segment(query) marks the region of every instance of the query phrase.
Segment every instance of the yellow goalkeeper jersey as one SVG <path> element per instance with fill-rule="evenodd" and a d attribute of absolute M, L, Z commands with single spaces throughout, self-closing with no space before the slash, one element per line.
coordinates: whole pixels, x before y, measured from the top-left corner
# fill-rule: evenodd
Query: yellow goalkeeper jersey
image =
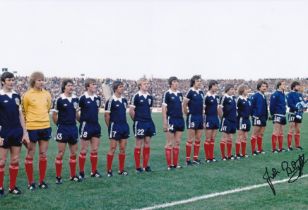
<path fill-rule="evenodd" d="M 22 107 L 25 119 L 26 125 L 27 130 L 34 130 L 48 128 L 50 127 L 50 122 L 49 111 L 51 107 L 52 102 L 51 101 L 51 96 L 49 92 L 43 89 L 44 90 L 36 90 L 32 88 L 25 92 L 25 93 L 22 98 Z"/>

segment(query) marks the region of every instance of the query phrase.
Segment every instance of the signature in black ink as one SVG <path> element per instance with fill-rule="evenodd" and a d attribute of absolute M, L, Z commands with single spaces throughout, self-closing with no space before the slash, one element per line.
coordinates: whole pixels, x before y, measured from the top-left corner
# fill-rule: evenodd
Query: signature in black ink
<path fill-rule="evenodd" d="M 263 176 L 263 179 L 265 179 L 269 185 L 274 195 L 276 195 L 276 192 L 273 184 L 272 181 L 277 175 L 283 172 L 286 172 L 286 174 L 289 178 L 288 183 L 292 183 L 298 180 L 298 178 L 302 176 L 303 174 L 303 170 L 304 166 L 308 161 L 308 160 L 305 160 L 305 158 L 304 154 L 301 155 L 299 155 L 299 157 L 297 160 L 293 161 L 292 160 L 290 164 L 288 161 L 282 161 L 280 170 L 275 169 L 277 168 L 272 168 L 271 170 L 267 167 L 265 167 L 265 172 Z"/>

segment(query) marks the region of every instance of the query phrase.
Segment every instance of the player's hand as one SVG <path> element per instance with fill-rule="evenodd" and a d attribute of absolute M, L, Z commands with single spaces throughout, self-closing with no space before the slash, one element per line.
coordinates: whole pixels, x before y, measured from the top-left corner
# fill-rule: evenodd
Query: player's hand
<path fill-rule="evenodd" d="M 22 138 L 22 141 L 26 148 L 27 148 L 29 143 L 30 143 L 30 140 L 27 132 L 25 133 L 24 134 Z"/>
<path fill-rule="evenodd" d="M 0 146 L 3 146 L 4 138 L 0 137 Z"/>
<path fill-rule="evenodd" d="M 163 122 L 163 131 L 166 132 L 168 131 L 168 126 L 167 122 Z"/>

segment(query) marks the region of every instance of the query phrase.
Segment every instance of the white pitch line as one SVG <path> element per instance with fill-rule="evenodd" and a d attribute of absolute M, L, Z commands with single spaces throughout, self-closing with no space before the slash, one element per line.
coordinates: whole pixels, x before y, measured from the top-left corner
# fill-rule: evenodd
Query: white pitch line
<path fill-rule="evenodd" d="M 176 201 L 168 203 L 161 204 L 143 208 L 139 209 L 142 210 L 151 210 L 155 209 L 164 208 L 175 206 L 177 205 L 190 203 L 201 200 L 205 200 L 211 198 L 220 196 L 225 195 L 231 194 L 244 191 L 248 191 L 254 189 L 260 188 L 265 186 L 269 186 L 268 183 L 262 183 L 264 184 L 253 185 L 249 186 L 226 191 L 208 194 L 203 195 L 201 196 L 193 197 L 188 199 Z M 289 178 L 286 178 L 286 179 L 274 181 L 272 183 L 273 185 L 276 184 L 287 182 L 289 181 Z M 299 178 L 303 178 L 308 177 L 308 174 L 304 175 Z"/>

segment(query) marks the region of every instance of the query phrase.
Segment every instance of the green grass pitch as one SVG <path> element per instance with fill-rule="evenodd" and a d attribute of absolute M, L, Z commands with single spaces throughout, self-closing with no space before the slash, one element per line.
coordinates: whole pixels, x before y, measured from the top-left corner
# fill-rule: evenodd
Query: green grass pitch
<path fill-rule="evenodd" d="M 8 163 L 6 169 L 5 184 L 6 196 L 0 199 L 0 209 L 58 209 L 135 209 L 175 201 L 182 200 L 201 195 L 219 192 L 266 182 L 262 177 L 266 166 L 270 168 L 279 168 L 282 161 L 289 161 L 296 160 L 300 154 L 305 154 L 308 160 L 308 115 L 306 114 L 302 125 L 301 140 L 304 151 L 295 151 L 276 154 L 271 153 L 271 141 L 272 123 L 268 122 L 264 139 L 264 147 L 267 154 L 236 161 L 220 161 L 215 163 L 189 167 L 173 171 L 167 171 L 164 153 L 165 136 L 162 130 L 161 114 L 152 114 L 156 125 L 157 134 L 152 141 L 152 146 L 150 164 L 154 172 L 150 173 L 136 174 L 134 168 L 133 150 L 135 142 L 132 134 L 128 141 L 126 166 L 129 176 L 123 177 L 117 175 L 118 160 L 116 155 L 113 163 L 114 175 L 111 179 L 105 176 L 106 158 L 106 154 L 109 146 L 107 136 L 107 130 L 101 115 L 100 120 L 102 127 L 102 135 L 99 156 L 98 170 L 104 175 L 101 179 L 89 178 L 90 167 L 89 154 L 87 158 L 86 167 L 87 179 L 80 183 L 69 182 L 68 149 L 63 160 L 63 173 L 64 183 L 60 185 L 55 185 L 55 174 L 54 161 L 57 151 L 57 143 L 51 139 L 48 154 L 48 165 L 46 181 L 49 185 L 49 190 L 38 189 L 32 193 L 27 190 L 27 181 L 24 167 L 25 147 L 22 151 L 20 169 L 16 185 L 21 189 L 23 194 L 19 196 L 7 195 L 8 179 Z M 308 178 L 302 178 L 293 183 L 284 183 L 275 185 L 277 195 L 275 197 L 268 186 L 244 192 L 240 192 L 199 201 L 187 204 L 171 207 L 170 209 L 285 209 L 308 209 Z M 185 155 L 185 146 L 186 133 L 184 133 L 181 144 L 180 161 L 184 167 Z M 220 158 L 219 144 L 215 143 L 215 157 Z M 35 179 L 38 180 L 37 161 L 38 154 L 36 151 L 35 168 Z M 279 180 L 287 178 L 286 173 L 281 173 L 273 180 Z M 202 146 L 199 154 L 204 163 L 204 152 Z M 304 167 L 304 174 L 308 174 L 308 163 Z M 216 142 L 221 138 L 219 133 Z M 250 153 L 250 142 L 247 147 Z M 57 130 L 53 127 L 53 133 Z"/>

